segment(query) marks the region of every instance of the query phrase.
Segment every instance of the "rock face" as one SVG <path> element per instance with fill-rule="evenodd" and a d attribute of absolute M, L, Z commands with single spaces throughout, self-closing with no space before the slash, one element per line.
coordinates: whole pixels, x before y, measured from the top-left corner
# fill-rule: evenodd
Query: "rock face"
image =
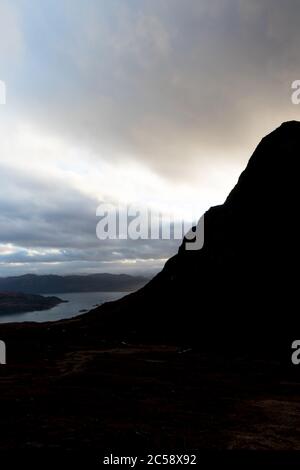
<path fill-rule="evenodd" d="M 300 122 L 286 122 L 261 141 L 235 187 L 231 192 L 223 205 L 212 207 L 205 215 L 205 241 L 203 249 L 198 251 L 186 251 L 184 239 L 177 255 L 169 260 L 162 271 L 147 285 L 137 293 L 117 302 L 107 310 L 115 310 L 114 321 L 123 332 L 126 328 L 132 335 L 139 334 L 158 338 L 175 336 L 188 341 L 192 339 L 202 345 L 215 344 L 237 347 L 250 347 L 254 345 L 269 348 L 270 344 L 285 348 L 297 334 L 298 317 L 295 311 L 296 277 L 295 272 L 298 266 L 298 237 L 297 220 L 299 183 L 298 162 L 300 155 Z M 119 315 L 117 323 L 115 314 Z"/>

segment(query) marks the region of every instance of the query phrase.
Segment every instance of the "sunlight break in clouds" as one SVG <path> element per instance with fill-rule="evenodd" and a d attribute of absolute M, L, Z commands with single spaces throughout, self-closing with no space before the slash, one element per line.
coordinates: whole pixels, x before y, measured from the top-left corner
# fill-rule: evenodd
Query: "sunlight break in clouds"
<path fill-rule="evenodd" d="M 191 203 L 200 216 L 209 206 L 223 202 L 261 137 L 285 120 L 299 119 L 299 111 L 290 101 L 290 84 L 299 77 L 299 2 L 272 0 L 186 0 L 110 0 L 32 0 L 29 7 L 25 0 L 0 2 L 0 77 L 7 85 L 7 104 L 0 107 L 0 168 L 2 180 L 0 190 L 0 242 L 2 247 L 18 247 L 13 253 L 0 252 L 0 273 L 59 270 L 63 272 L 101 271 L 109 266 L 122 270 L 128 259 L 139 270 L 158 270 L 169 256 L 176 252 L 178 244 L 164 241 L 133 243 L 117 241 L 106 244 L 96 239 L 95 229 L 97 222 L 95 214 L 99 202 L 118 203 L 139 203 L 164 213 L 175 209 L 180 215 L 188 213 Z"/>

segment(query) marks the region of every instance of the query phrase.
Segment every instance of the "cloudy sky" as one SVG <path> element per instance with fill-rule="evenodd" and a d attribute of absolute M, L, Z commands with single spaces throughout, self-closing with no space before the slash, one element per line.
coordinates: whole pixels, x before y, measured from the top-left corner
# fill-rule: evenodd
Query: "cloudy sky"
<path fill-rule="evenodd" d="M 291 104 L 291 83 L 300 77 L 300 1 L 294 0 L 142 0 L 0 0 L 0 80 L 5 81 L 7 89 L 7 105 L 0 105 L 0 276 L 32 272 L 46 273 L 101 272 L 153 272 L 159 270 L 169 256 L 177 251 L 178 241 L 119 240 L 101 241 L 96 238 L 96 207 L 103 202 L 141 204 L 164 213 L 171 207 L 181 214 L 192 208 L 199 216 L 210 206 L 223 202 L 261 137 L 285 120 L 300 119 L 300 107 Z"/>

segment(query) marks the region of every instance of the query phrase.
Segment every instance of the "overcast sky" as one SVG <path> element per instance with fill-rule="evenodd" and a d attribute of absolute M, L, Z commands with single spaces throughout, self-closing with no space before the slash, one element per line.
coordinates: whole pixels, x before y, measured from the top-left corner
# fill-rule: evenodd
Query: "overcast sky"
<path fill-rule="evenodd" d="M 101 272 L 153 272 L 159 270 L 169 256 L 176 252 L 178 241 L 131 241 L 121 240 L 101 241 L 96 238 L 96 208 L 100 202 L 140 203 L 163 212 L 170 206 L 183 213 L 190 207 L 200 215 L 210 206 L 223 202 L 260 139 L 283 121 L 300 118 L 300 107 L 291 104 L 291 83 L 300 77 L 300 1 L 294 0 L 141 0 L 0 0 L 0 77 L 7 85 L 7 104 L 0 106 L 0 276 L 32 272 L 46 273 Z"/>

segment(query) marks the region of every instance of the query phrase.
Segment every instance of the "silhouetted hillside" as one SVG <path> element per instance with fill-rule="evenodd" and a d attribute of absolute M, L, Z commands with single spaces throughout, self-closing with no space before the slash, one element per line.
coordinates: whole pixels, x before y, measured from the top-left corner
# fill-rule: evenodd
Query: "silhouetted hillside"
<path fill-rule="evenodd" d="M 110 311 L 107 317 L 117 315 L 120 332 L 128 331 L 130 338 L 139 334 L 159 338 L 175 337 L 187 340 L 192 339 L 200 345 L 216 343 L 242 347 L 246 344 L 261 344 L 267 347 L 286 347 L 295 335 L 295 324 L 299 323 L 294 307 L 296 288 L 296 278 L 292 268 L 297 269 L 298 252 L 297 225 L 299 181 L 298 164 L 300 145 L 300 122 L 289 122 L 282 125 L 261 141 L 236 185 L 223 205 L 213 207 L 205 213 L 205 240 L 203 249 L 198 251 L 187 251 L 183 242 L 177 254 L 167 262 L 163 270 L 139 292 L 105 308 Z M 94 312 L 95 316 L 100 313 L 101 309 Z"/>

